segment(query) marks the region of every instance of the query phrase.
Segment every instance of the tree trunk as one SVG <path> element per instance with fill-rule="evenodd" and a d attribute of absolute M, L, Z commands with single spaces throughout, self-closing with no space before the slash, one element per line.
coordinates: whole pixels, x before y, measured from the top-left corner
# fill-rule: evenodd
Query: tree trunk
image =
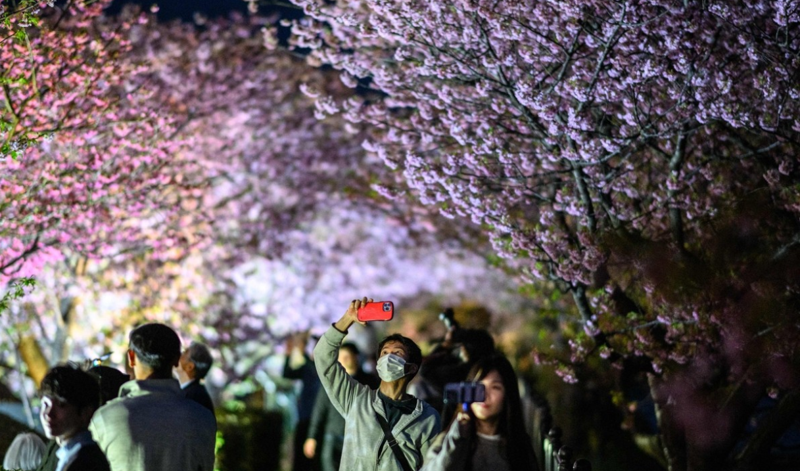
<path fill-rule="evenodd" d="M 28 370 L 28 374 L 34 381 L 38 389 L 42 380 L 47 373 L 49 366 L 47 361 L 37 341 L 33 336 L 28 335 L 21 338 L 18 345 L 18 350 L 23 361 L 26 365 Z"/>
<path fill-rule="evenodd" d="M 669 397 L 663 397 L 660 387 L 662 380 L 653 374 L 648 374 L 648 381 L 651 393 L 655 403 L 656 415 L 658 425 L 661 436 L 661 443 L 663 447 L 663 453 L 666 458 L 668 466 L 668 471 L 689 471 L 687 457 L 687 447 L 685 434 L 683 429 L 673 419 L 674 415 L 673 410 L 675 406 L 669 403 Z"/>

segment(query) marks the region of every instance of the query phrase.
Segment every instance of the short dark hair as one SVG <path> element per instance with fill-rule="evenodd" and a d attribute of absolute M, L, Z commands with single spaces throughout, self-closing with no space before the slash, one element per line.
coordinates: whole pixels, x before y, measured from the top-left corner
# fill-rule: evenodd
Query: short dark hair
<path fill-rule="evenodd" d="M 177 334 L 172 328 L 160 323 L 148 323 L 140 326 L 131 331 L 129 338 L 129 348 L 134 351 L 139 361 L 143 363 L 155 372 L 162 374 L 170 374 L 171 370 L 181 355 L 181 342 Z"/>
<path fill-rule="evenodd" d="M 115 368 L 102 365 L 98 365 L 90 368 L 87 372 L 98 380 L 100 391 L 101 406 L 113 399 L 118 397 L 121 386 L 130 379 L 129 375 L 121 372 Z"/>
<path fill-rule="evenodd" d="M 404 346 L 408 354 L 407 362 L 413 364 L 420 365 L 422 361 L 422 354 L 420 348 L 410 339 L 398 333 L 395 333 L 385 338 L 379 343 L 378 350 L 378 356 L 387 342 L 399 342 Z"/>
<path fill-rule="evenodd" d="M 344 350 L 348 351 L 352 354 L 357 357 L 359 357 L 360 353 L 359 349 L 358 348 L 355 343 L 349 342 L 345 342 L 347 343 L 343 343 L 340 347 L 340 350 Z"/>
<path fill-rule="evenodd" d="M 187 350 L 189 354 L 189 359 L 195 364 L 196 378 L 198 379 L 202 379 L 206 377 L 213 363 L 213 358 L 208 348 L 205 344 L 194 342 L 192 342 Z"/>
<path fill-rule="evenodd" d="M 457 344 L 462 344 L 467 351 L 469 362 L 473 364 L 480 359 L 495 353 L 495 345 L 494 340 L 490 333 L 483 329 L 459 329 L 454 332 L 453 338 L 453 342 Z"/>
<path fill-rule="evenodd" d="M 56 398 L 76 407 L 79 411 L 89 407 L 94 411 L 100 406 L 100 388 L 97 379 L 93 376 L 74 365 L 67 364 L 54 367 L 46 374 L 40 385 L 40 395 Z"/>

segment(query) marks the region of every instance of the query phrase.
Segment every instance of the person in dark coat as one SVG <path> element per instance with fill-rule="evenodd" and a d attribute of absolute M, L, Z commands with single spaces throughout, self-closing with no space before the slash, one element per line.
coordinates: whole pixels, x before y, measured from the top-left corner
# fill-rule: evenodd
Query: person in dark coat
<path fill-rule="evenodd" d="M 201 343 L 193 342 L 182 354 L 179 361 L 179 365 L 176 369 L 177 375 L 180 382 L 183 396 L 198 403 L 214 413 L 214 406 L 210 396 L 201 381 L 205 378 L 213 363 L 213 359 L 207 346 Z"/>
<path fill-rule="evenodd" d="M 303 448 L 305 456 L 310 459 L 319 456 L 322 471 L 338 471 L 340 463 L 344 441 L 345 421 L 341 414 L 336 410 L 325 391 L 321 389 L 317 396 L 310 423 L 307 437 Z M 345 343 L 340 347 L 338 360 L 350 376 L 373 389 L 378 388 L 380 381 L 376 376 L 361 371 L 360 352 L 354 343 Z"/>
<path fill-rule="evenodd" d="M 42 400 L 40 417 L 47 438 L 55 439 L 59 446 L 55 453 L 57 460 L 57 469 L 64 471 L 110 471 L 109 463 L 88 429 L 90 421 L 100 402 L 100 388 L 96 378 L 78 368 L 71 366 L 56 366 L 49 371 L 42 381 L 40 389 Z"/>
<path fill-rule="evenodd" d="M 420 369 L 421 382 L 426 388 L 426 395 L 420 394 L 418 389 L 414 389 L 415 395 L 430 404 L 440 412 L 444 423 L 449 423 L 452 416 L 456 411 L 446 407 L 443 401 L 443 392 L 446 384 L 465 381 L 467 375 L 474 364 L 478 361 L 494 353 L 495 349 L 494 341 L 490 333 L 482 329 L 466 329 L 457 327 L 449 330 L 443 342 L 432 351 L 424 360 Z"/>
<path fill-rule="evenodd" d="M 305 351 L 309 335 L 307 331 L 289 337 L 286 347 L 287 356 L 282 376 L 287 379 L 301 380 L 302 387 L 297 404 L 298 420 L 294 433 L 292 471 L 312 471 L 318 468 L 317 460 L 307 458 L 303 451 L 303 445 L 308 433 L 310 421 L 316 398 L 321 386 L 313 360 Z"/>

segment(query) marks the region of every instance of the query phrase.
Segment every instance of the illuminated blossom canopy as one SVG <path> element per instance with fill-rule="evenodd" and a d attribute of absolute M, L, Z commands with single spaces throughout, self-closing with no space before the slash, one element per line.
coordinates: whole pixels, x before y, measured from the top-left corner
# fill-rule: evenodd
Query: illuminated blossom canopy
<path fill-rule="evenodd" d="M 260 33 L 263 18 L 206 22 L 202 28 L 179 23 L 159 24 L 126 12 L 116 24 L 120 42 L 127 48 L 121 62 L 136 68 L 120 78 L 120 86 L 132 92 L 116 105 L 120 115 L 141 114 L 158 118 L 160 124 L 149 133 L 118 134 L 120 124 L 108 121 L 109 135 L 90 130 L 54 134 L 54 139 L 28 151 L 1 170 L 24 188 L 49 178 L 56 200 L 36 200 L 49 195 L 20 193 L 19 204 L 46 215 L 62 210 L 29 230 L 57 236 L 23 237 L 7 225 L 7 244 L 35 241 L 7 267 L 7 280 L 22 273 L 38 275 L 38 288 L 1 319 L 5 326 L 25 337 L 37 338 L 48 362 L 114 351 L 113 361 L 120 363 L 126 332 L 140 321 L 163 321 L 179 327 L 185 339 L 201 339 L 221 352 L 221 384 L 252 374 L 274 350 L 274 344 L 293 330 L 321 329 L 335 319 L 353 296 L 380 295 L 399 301 L 426 300 L 454 304 L 467 297 L 506 313 L 526 302 L 514 293 L 517 284 L 464 247 L 469 230 L 442 220 L 435 212 L 399 205 L 378 196 L 370 185 L 387 177 L 383 163 L 363 150 L 364 130 L 333 119 L 320 119 L 313 100 L 299 91 L 302 85 L 342 97 L 352 93 L 329 71 L 314 70 L 291 52 L 265 50 Z M 121 169 L 108 149 L 134 156 L 139 166 Z M 80 192 L 87 180 L 94 181 L 100 168 L 103 178 L 96 183 L 97 196 Z M 55 187 L 59 176 L 78 187 L 62 196 Z M 50 175 L 60 159 L 78 164 L 66 172 Z M 77 158 L 89 149 L 97 165 L 85 168 Z M 18 219 L 17 205 L 9 205 L 7 214 Z M 150 148 L 138 147 L 146 135 Z M 81 207 L 74 194 L 87 199 Z"/>
<path fill-rule="evenodd" d="M 736 412 L 717 412 L 717 394 L 744 383 L 791 401 L 798 382 L 798 296 L 800 189 L 796 162 L 800 140 L 800 9 L 796 1 L 687 2 L 675 1 L 414 1 L 406 2 L 293 0 L 308 16 L 293 23 L 292 48 L 309 51 L 310 65 L 328 64 L 341 71 L 341 80 L 359 91 L 358 97 L 343 100 L 320 93 L 317 104 L 321 113 L 369 126 L 372 134 L 364 146 L 395 170 L 395 183 L 374 185 L 381 194 L 439 210 L 446 217 L 474 222 L 491 240 L 495 251 L 528 280 L 550 280 L 572 295 L 583 333 L 570 340 L 572 355 L 558 370 L 568 382 L 579 379 L 574 366 L 597 353 L 617 367 L 647 372 L 664 417 L 680 422 L 673 437 L 663 421 L 671 469 L 699 469 L 708 449 L 730 450 L 738 435 Z M 741 388 L 726 405 L 732 410 L 748 410 Z M 765 445 L 761 442 L 745 451 L 741 463 L 748 463 Z M 272 31 L 266 30 L 267 44 L 276 45 Z M 687 455 L 683 440 L 696 449 Z"/>
<path fill-rule="evenodd" d="M 41 25 L 0 52 L 3 77 L 2 144 L 17 153 L 0 163 L 0 279 L 48 273 L 41 290 L 1 319 L 24 335 L 34 331 L 51 340 L 54 352 L 66 343 L 59 320 L 82 304 L 84 319 L 104 326 L 84 333 L 83 346 L 120 344 L 127 326 L 145 319 L 169 320 L 221 349 L 229 378 L 252 372 L 266 352 L 258 347 L 295 328 L 319 327 L 333 318 L 352 291 L 375 289 L 410 299 L 427 290 L 455 299 L 459 291 L 490 300 L 497 286 L 517 287 L 489 268 L 488 258 L 528 284 L 547 284 L 572 295 L 577 334 L 568 339 L 572 351 L 536 354 L 571 382 L 588 373 L 579 366 L 595 354 L 616 367 L 646 374 L 661 413 L 667 460 L 674 469 L 704 469 L 690 460 L 710 460 L 707 450 L 731 450 L 738 436 L 737 421 L 766 390 L 788 408 L 799 380 L 797 370 L 800 187 L 796 162 L 800 138 L 800 8 L 795 0 L 733 2 L 570 0 L 558 2 L 460 0 L 456 1 L 295 0 L 307 16 L 291 24 L 290 51 L 280 49 L 269 19 L 239 18 L 202 25 L 155 24 L 134 13 L 113 21 L 100 15 L 105 2 L 44 8 Z M 770 443 L 754 441 L 736 461 L 746 466 Z"/>

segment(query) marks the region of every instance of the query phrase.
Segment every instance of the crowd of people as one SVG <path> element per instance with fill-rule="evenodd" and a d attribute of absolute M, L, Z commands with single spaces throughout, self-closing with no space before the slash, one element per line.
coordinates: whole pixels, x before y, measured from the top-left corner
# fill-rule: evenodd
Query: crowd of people
<path fill-rule="evenodd" d="M 415 341 L 396 333 L 379 342 L 375 377 L 362 369 L 361 353 L 355 344 L 344 341 L 351 326 L 358 321 L 358 310 L 371 300 L 353 300 L 342 317 L 319 338 L 310 355 L 306 349 L 308 334 L 289 339 L 283 377 L 303 383 L 297 406 L 298 419 L 294 432 L 292 463 L 294 471 L 342 470 L 397 471 L 535 470 L 537 466 L 530 438 L 525 431 L 516 375 L 508 360 L 495 350 L 494 341 L 487 331 L 462 329 L 450 322 L 446 339 L 425 359 Z M 40 416 L 48 444 L 32 433 L 20 434 L 9 447 L 2 467 L 8 470 L 74 471 L 154 471 L 167 470 L 210 471 L 214 470 L 216 427 L 213 403 L 202 382 L 214 360 L 205 345 L 195 342 L 183 351 L 177 333 L 167 325 L 154 323 L 140 326 L 131 331 L 126 357 L 128 373 L 104 366 L 59 365 L 50 370 L 40 384 L 41 408 Z M 463 382 L 482 386 L 485 397 L 458 403 L 447 400 L 446 385 Z"/>
<path fill-rule="evenodd" d="M 352 301 L 343 317 L 331 326 L 319 339 L 311 356 L 305 353 L 303 339 L 294 338 L 290 345 L 283 376 L 301 380 L 303 390 L 317 395 L 312 408 L 308 397 L 301 394 L 298 404 L 301 420 L 295 431 L 295 448 L 294 471 L 367 470 L 374 471 L 460 471 L 483 469 L 504 470 L 538 470 L 531 440 L 525 429 L 517 377 L 509 361 L 496 350 L 493 338 L 486 330 L 460 328 L 449 315 L 447 333 L 443 341 L 425 358 L 414 341 L 399 334 L 389 335 L 378 344 L 376 370 L 379 378 L 364 373 L 359 361 L 360 353 L 355 344 L 343 342 L 350 327 L 358 321 L 357 310 L 372 300 L 362 299 Z M 447 402 L 445 391 L 447 385 L 461 382 L 482 384 L 485 390 L 485 400 L 468 404 Z M 296 457 L 302 443 L 302 458 Z M 301 421 L 310 416 L 307 426 Z"/>
<path fill-rule="evenodd" d="M 40 420 L 49 443 L 45 444 L 36 434 L 28 433 L 17 436 L 6 453 L 3 464 L 5 470 L 74 471 L 149 471 L 161 470 L 212 471 L 214 467 L 216 434 L 216 421 L 210 396 L 201 383 L 211 366 L 212 358 L 208 348 L 201 344 L 193 344 L 182 352 L 180 339 L 173 329 L 163 324 L 152 323 L 139 326 L 131 331 L 126 357 L 128 373 L 105 366 L 96 366 L 86 369 L 77 364 L 60 365 L 50 369 L 41 382 L 39 390 L 41 398 Z"/>

